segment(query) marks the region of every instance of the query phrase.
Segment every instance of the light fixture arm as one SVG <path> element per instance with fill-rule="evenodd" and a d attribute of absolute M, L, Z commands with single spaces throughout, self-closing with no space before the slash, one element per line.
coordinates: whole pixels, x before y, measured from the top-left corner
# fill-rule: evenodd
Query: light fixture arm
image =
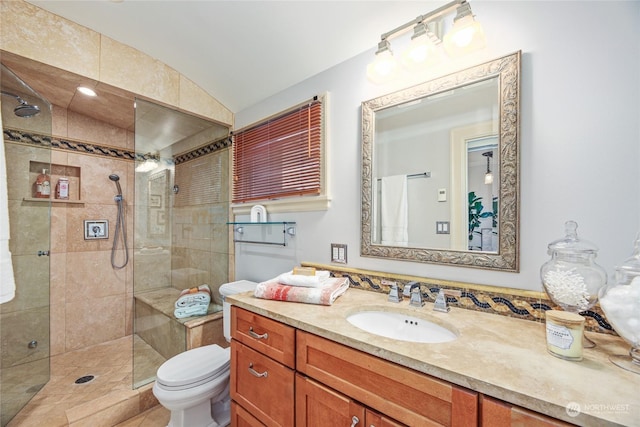
<path fill-rule="evenodd" d="M 449 12 L 455 8 L 467 5 L 470 11 L 467 0 L 454 0 L 424 15 L 420 15 L 414 19 L 381 35 L 381 42 L 386 40 L 390 37 L 420 23 L 433 20 Z"/>

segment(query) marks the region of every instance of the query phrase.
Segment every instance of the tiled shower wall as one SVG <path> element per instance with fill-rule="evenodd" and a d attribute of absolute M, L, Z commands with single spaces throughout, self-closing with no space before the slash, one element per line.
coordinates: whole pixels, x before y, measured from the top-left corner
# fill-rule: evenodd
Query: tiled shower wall
<path fill-rule="evenodd" d="M 117 205 L 114 199 L 116 192 L 115 184 L 107 178 L 112 173 L 119 174 L 125 203 L 128 240 L 131 256 L 133 235 L 134 163 L 130 161 L 69 151 L 60 151 L 53 149 L 51 160 L 53 164 L 66 165 L 80 168 L 80 198 L 85 205 L 53 204 L 51 212 L 51 282 L 51 355 L 57 354 L 126 336 L 132 333 L 133 267 L 132 261 L 123 269 L 112 269 L 111 264 L 111 254 L 117 214 Z M 67 138 L 134 151 L 134 133 L 64 109 L 54 106 L 53 111 L 52 133 L 54 137 Z M 84 220 L 105 219 L 109 221 L 109 240 L 84 240 Z M 116 261 L 122 261 L 122 247 L 120 243 Z"/>

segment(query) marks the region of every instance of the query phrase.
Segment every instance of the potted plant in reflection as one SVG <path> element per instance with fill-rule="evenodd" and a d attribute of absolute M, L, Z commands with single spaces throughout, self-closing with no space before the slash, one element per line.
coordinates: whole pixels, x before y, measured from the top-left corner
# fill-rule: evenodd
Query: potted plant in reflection
<path fill-rule="evenodd" d="M 482 246 L 473 245 L 474 236 L 478 235 L 482 236 L 480 231 L 476 231 L 481 225 L 481 219 L 492 217 L 492 227 L 497 228 L 497 197 L 493 197 L 493 212 L 483 212 L 484 208 L 482 201 L 482 197 L 476 195 L 474 191 L 468 192 L 468 237 L 469 243 L 468 250 L 482 250 Z"/>

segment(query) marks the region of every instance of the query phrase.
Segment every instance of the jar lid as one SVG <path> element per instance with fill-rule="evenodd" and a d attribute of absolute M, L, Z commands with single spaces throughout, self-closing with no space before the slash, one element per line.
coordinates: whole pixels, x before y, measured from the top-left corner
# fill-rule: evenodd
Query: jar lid
<path fill-rule="evenodd" d="M 559 322 L 570 325 L 578 325 L 584 322 L 585 320 L 583 317 L 576 313 L 569 312 L 565 311 L 555 310 L 547 310 L 546 315 L 547 319 L 553 320 Z"/>
<path fill-rule="evenodd" d="M 640 275 L 640 233 L 638 233 L 634 245 L 634 250 L 632 256 L 626 259 L 620 266 L 616 267 L 617 270 L 623 271 L 629 274 L 634 275 Z"/>
<path fill-rule="evenodd" d="M 574 221 L 567 221 L 565 224 L 565 237 L 551 242 L 548 246 L 548 253 L 551 254 L 555 252 L 574 253 L 595 253 L 598 251 L 598 247 L 594 244 L 588 241 L 578 238 L 577 231 L 578 224 Z"/>

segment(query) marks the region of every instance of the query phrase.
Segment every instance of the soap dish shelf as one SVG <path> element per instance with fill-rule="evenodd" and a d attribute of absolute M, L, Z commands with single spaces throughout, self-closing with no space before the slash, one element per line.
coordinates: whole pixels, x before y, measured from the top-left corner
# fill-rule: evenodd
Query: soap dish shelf
<path fill-rule="evenodd" d="M 228 222 L 227 224 L 233 226 L 234 236 L 234 242 L 283 246 L 287 246 L 287 240 L 295 236 L 296 232 L 296 222 Z"/>

